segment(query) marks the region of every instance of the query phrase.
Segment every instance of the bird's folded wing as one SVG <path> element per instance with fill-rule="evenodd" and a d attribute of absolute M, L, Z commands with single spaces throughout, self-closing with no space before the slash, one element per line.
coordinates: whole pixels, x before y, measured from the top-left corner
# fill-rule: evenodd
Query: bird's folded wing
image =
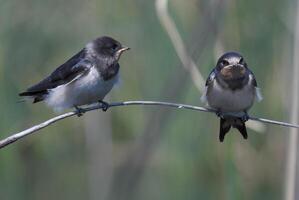
<path fill-rule="evenodd" d="M 204 103 L 207 103 L 207 95 L 206 97 L 207 93 L 207 89 L 210 84 L 212 84 L 213 80 L 214 82 L 215 76 L 215 72 L 216 71 L 212 70 L 208 77 L 206 81 L 205 86 L 203 93 L 201 97 L 201 101 Z"/>
<path fill-rule="evenodd" d="M 255 88 L 255 97 L 257 102 L 259 102 L 263 100 L 263 96 L 262 96 L 260 88 L 256 87 Z"/>
<path fill-rule="evenodd" d="M 251 71 L 249 71 L 250 75 L 249 75 L 251 79 L 251 83 L 255 88 L 255 97 L 256 101 L 260 102 L 261 100 L 262 102 L 263 97 L 261 93 L 261 92 L 260 88 L 258 88 L 256 79 L 254 75 Z"/>
<path fill-rule="evenodd" d="M 80 59 L 78 55 L 76 55 L 65 63 L 56 69 L 53 73 L 43 80 L 37 84 L 29 88 L 26 92 L 20 93 L 20 96 L 24 96 L 33 95 L 36 93 L 45 92 L 49 89 L 52 89 L 58 86 L 72 82 L 72 81 L 80 76 L 85 74 L 89 71 L 93 64 L 89 61 L 81 58 Z"/>
<path fill-rule="evenodd" d="M 205 86 L 208 86 L 214 81 L 215 77 L 215 70 L 213 69 L 210 73 L 206 81 Z"/>

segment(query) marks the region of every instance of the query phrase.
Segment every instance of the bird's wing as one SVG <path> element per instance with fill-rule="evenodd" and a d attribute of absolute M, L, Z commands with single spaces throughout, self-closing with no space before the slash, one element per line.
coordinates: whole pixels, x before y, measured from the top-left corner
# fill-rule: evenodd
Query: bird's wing
<path fill-rule="evenodd" d="M 210 73 L 206 81 L 205 85 L 206 87 L 212 83 L 214 81 L 215 77 L 215 69 L 213 69 Z"/>
<path fill-rule="evenodd" d="M 257 82 L 255 77 L 253 73 L 249 70 L 248 70 L 251 81 L 251 84 L 255 87 L 257 87 Z"/>
<path fill-rule="evenodd" d="M 47 92 L 48 89 L 51 89 L 61 85 L 66 84 L 70 82 L 89 71 L 89 70 L 92 66 L 91 62 L 85 59 L 85 51 L 84 49 L 78 53 L 66 62 L 60 66 L 51 74 L 48 77 L 41 81 L 37 84 L 29 88 L 28 88 L 26 92 L 20 93 L 20 96 L 31 96 L 33 95 Z"/>
<path fill-rule="evenodd" d="M 215 69 L 213 69 L 210 73 L 206 81 L 204 91 L 201 97 L 201 101 L 204 103 L 207 103 L 207 90 L 209 85 L 214 81 L 215 77 Z"/>
<path fill-rule="evenodd" d="M 263 96 L 262 96 L 260 88 L 258 88 L 256 79 L 254 75 L 250 70 L 249 72 L 250 73 L 249 75 L 251 79 L 251 83 L 255 88 L 255 98 L 259 103 L 263 98 Z"/>

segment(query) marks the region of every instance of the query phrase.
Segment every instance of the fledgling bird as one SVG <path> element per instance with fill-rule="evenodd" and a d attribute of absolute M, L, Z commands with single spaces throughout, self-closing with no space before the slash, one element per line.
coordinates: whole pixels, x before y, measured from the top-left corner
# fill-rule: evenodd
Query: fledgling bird
<path fill-rule="evenodd" d="M 219 58 L 215 68 L 211 72 L 206 82 L 206 88 L 201 100 L 206 103 L 213 109 L 217 110 L 217 114 L 220 118 L 220 129 L 219 138 L 220 142 L 223 142 L 225 135 L 230 129 L 232 127 L 238 129 L 245 140 L 248 137 L 245 123 L 248 119 L 247 111 L 252 107 L 254 100 L 261 101 L 262 97 L 254 75 L 249 69 L 245 60 L 238 52 L 227 52 Z"/>
<path fill-rule="evenodd" d="M 78 106 L 99 102 L 103 104 L 103 110 L 106 111 L 109 104 L 103 101 L 104 98 L 118 80 L 120 66 L 118 62 L 120 57 L 123 52 L 130 48 L 123 46 L 117 41 L 111 37 L 103 36 L 96 39 L 90 42 L 80 51 L 56 69 L 47 77 L 35 85 L 27 89 L 26 91 L 19 94 L 21 96 L 25 96 L 33 98 L 33 103 L 44 101 L 51 107 L 59 111 L 68 108 L 75 107 L 78 111 L 79 115 L 82 110 Z"/>

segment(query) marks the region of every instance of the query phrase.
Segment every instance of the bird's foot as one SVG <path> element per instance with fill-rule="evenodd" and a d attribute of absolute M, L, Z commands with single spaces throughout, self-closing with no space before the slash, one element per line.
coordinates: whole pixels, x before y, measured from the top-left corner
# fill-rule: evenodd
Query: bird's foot
<path fill-rule="evenodd" d="M 98 102 L 100 103 L 102 107 L 102 111 L 106 112 L 108 109 L 110 105 L 108 105 L 110 104 L 104 101 L 100 100 Z"/>
<path fill-rule="evenodd" d="M 223 113 L 219 110 L 214 113 L 220 118 L 224 119 L 224 117 Z"/>
<path fill-rule="evenodd" d="M 245 112 L 243 116 L 240 118 L 242 121 L 243 122 L 245 122 L 249 120 L 249 116 L 247 112 Z"/>
<path fill-rule="evenodd" d="M 85 110 L 77 106 L 74 106 L 74 107 L 76 110 L 77 116 L 80 117 L 85 113 Z"/>

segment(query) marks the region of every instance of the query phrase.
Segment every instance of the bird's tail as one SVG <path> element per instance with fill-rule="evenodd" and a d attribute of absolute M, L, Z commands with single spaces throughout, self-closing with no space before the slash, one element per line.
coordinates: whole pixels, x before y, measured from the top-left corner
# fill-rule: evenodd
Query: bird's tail
<path fill-rule="evenodd" d="M 245 122 L 244 122 L 240 119 L 236 119 L 239 121 L 233 125 L 235 129 L 236 128 L 237 128 L 239 132 L 240 132 L 244 139 L 247 139 L 248 137 L 247 131 L 246 129 Z"/>
<path fill-rule="evenodd" d="M 18 96 L 25 97 L 24 99 L 29 98 L 33 99 L 33 103 L 36 103 L 44 100 L 44 95 L 48 92 L 46 91 L 26 91 L 18 94 L 20 95 Z"/>
<path fill-rule="evenodd" d="M 220 118 L 220 127 L 219 138 L 220 142 L 223 142 L 224 140 L 224 138 L 227 132 L 230 130 L 231 126 L 231 125 L 228 120 L 224 118 Z"/>
<path fill-rule="evenodd" d="M 235 127 L 239 131 L 245 140 L 246 138 L 247 140 L 248 136 L 246 128 L 245 123 L 241 118 L 227 118 L 229 119 L 224 118 L 220 118 L 220 129 L 219 138 L 220 142 L 223 142 L 224 140 L 224 138 L 227 132 L 230 130 L 230 129 L 232 125 L 234 129 Z"/>

